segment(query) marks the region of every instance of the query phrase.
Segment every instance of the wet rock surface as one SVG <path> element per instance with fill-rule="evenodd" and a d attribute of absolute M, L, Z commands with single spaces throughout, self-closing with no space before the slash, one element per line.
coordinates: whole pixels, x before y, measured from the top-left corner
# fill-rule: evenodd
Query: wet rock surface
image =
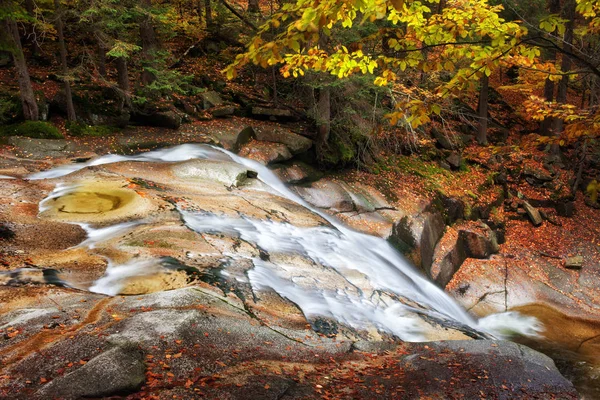
<path fill-rule="evenodd" d="M 64 177 L 37 181 L 1 180 L 0 188 L 11 194 L 0 200 L 0 215 L 15 236 L 2 238 L 2 270 L 16 272 L 16 281 L 0 287 L 1 372 L 0 397 L 37 398 L 96 396 L 181 398 L 314 398 L 327 394 L 335 398 L 456 397 L 488 396 L 502 398 L 542 398 L 548 394 L 574 399 L 575 393 L 549 360 L 509 342 L 476 341 L 417 345 L 404 343 L 374 326 L 363 331 L 329 319 L 304 314 L 295 302 L 266 287 L 258 290 L 250 283 L 258 260 L 285 266 L 277 270 L 278 277 L 293 280 L 299 287 L 367 293 L 380 305 L 397 300 L 371 286 L 362 273 L 349 274 L 349 282 L 304 257 L 269 251 L 251 241 L 218 230 L 213 223 L 194 231 L 182 217 L 181 210 L 243 221 L 266 220 L 272 230 L 288 224 L 305 229 L 328 228 L 328 221 L 269 190 L 249 169 L 195 161 L 145 163 L 126 161 L 112 164 L 90 166 Z M 426 267 L 437 258 L 434 250 L 444 231 L 443 219 L 428 203 L 415 198 L 408 207 L 389 200 L 379 191 L 365 184 L 308 179 L 298 174 L 289 181 L 300 185 L 297 192 L 312 204 L 348 223 L 352 228 L 406 245 L 405 252 Z M 479 308 L 488 303 L 500 310 L 538 299 L 535 291 L 525 287 L 506 302 L 506 290 L 485 284 L 475 296 L 460 277 L 473 261 L 477 266 L 498 261 L 494 257 L 482 260 L 467 259 L 455 277 L 463 298 L 477 298 L 470 307 L 474 313 L 490 313 Z M 107 282 L 111 271 L 127 273 L 127 266 L 138 266 L 145 260 L 162 260 L 120 281 L 119 295 L 111 296 L 50 285 L 42 270 L 56 270 L 56 278 L 84 289 Z M 428 340 L 469 338 L 462 330 L 423 319 Z M 248 144 L 250 133 L 227 124 L 223 134 L 211 136 L 225 146 L 237 150 Z M 58 183 L 75 188 L 54 199 L 38 220 L 38 204 L 53 191 Z M 117 234 L 98 239 L 102 228 L 127 222 Z M 294 144 L 263 138 L 264 142 L 295 154 Z M 491 268 L 477 273 L 497 279 L 504 270 Z M 350 379 L 349 372 L 363 376 L 360 385 Z M 28 264 L 36 273 L 20 271 Z M 487 243 L 473 249 L 488 249 Z M 592 275 L 582 277 L 582 286 Z"/>

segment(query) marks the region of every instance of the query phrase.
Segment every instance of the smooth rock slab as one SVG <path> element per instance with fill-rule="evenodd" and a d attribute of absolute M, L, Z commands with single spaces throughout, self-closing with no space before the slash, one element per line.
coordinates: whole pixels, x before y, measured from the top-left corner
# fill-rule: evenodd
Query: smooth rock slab
<path fill-rule="evenodd" d="M 461 398 L 468 399 L 489 397 L 496 399 L 524 399 L 543 398 L 578 399 L 577 393 L 572 384 L 559 373 L 552 359 L 525 346 L 506 341 L 476 340 L 452 341 L 431 342 L 424 345 L 413 345 L 412 354 L 401 360 L 406 363 L 408 380 L 415 382 L 411 387 L 421 387 L 423 397 L 434 398 Z"/>
<path fill-rule="evenodd" d="M 229 187 L 234 186 L 236 187 L 246 181 L 248 177 L 256 177 L 257 173 L 237 163 L 222 161 L 200 160 L 192 160 L 177 164 L 172 167 L 172 171 L 177 177 L 185 179 L 203 179 L 220 182 Z"/>
<path fill-rule="evenodd" d="M 255 129 L 257 140 L 279 143 L 286 145 L 292 154 L 298 154 L 306 151 L 311 148 L 313 143 L 312 140 L 292 132 L 290 130 L 278 127 L 273 128 L 269 127 L 259 127 Z"/>
<path fill-rule="evenodd" d="M 66 375 L 55 379 L 49 383 L 37 393 L 38 397 L 69 399 L 77 399 L 83 397 L 101 397 L 132 392 L 136 391 L 145 382 L 145 366 L 142 353 L 136 349 L 128 349 L 120 347 L 116 347 L 97 356 L 81 367 Z"/>

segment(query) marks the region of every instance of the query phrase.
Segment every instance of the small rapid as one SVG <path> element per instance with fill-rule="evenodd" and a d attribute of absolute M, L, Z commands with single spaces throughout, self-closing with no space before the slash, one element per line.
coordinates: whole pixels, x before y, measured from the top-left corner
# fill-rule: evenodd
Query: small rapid
<path fill-rule="evenodd" d="M 536 319 L 511 312 L 492 315 L 477 321 L 456 303 L 451 297 L 421 274 L 386 240 L 350 229 L 332 216 L 310 205 L 283 183 L 271 170 L 259 163 L 214 146 L 194 144 L 187 144 L 132 156 L 107 155 L 85 163 L 63 166 L 31 175 L 29 179 L 59 178 L 86 167 L 124 161 L 151 162 L 171 162 L 199 159 L 232 161 L 258 172 L 258 177 L 272 192 L 304 207 L 326 220 L 331 225 L 308 228 L 295 226 L 288 223 L 254 219 L 243 216 L 237 218 L 177 208 L 187 228 L 199 233 L 219 234 L 240 239 L 276 257 L 247 257 L 254 266 L 245 276 L 235 277 L 241 280 L 247 279 L 254 290 L 272 290 L 297 305 L 307 318 L 324 317 L 331 318 L 357 329 L 373 326 L 408 341 L 424 340 L 418 315 L 423 314 L 439 320 L 447 320 L 502 338 L 515 333 L 531 336 L 537 336 L 542 328 Z M 146 275 L 156 270 L 158 264 L 152 260 L 142 260 L 119 265 L 109 262 L 106 275 L 92 285 L 89 290 L 112 295 L 118 294 L 121 280 L 129 277 Z M 300 256 L 323 268 L 326 273 L 333 273 L 343 282 L 335 288 L 325 286 L 318 276 L 300 276 L 293 264 L 276 255 Z M 81 223 L 89 237 L 79 245 L 92 248 L 97 243 L 119 235 L 144 221 L 136 221 L 97 229 Z M 77 187 L 58 184 L 53 193 L 40 203 L 40 211 L 45 210 L 47 202 L 73 191 Z"/>

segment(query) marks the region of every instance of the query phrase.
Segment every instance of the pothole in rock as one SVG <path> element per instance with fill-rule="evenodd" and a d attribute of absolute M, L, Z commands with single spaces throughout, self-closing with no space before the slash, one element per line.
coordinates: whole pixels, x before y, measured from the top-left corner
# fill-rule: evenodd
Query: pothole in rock
<path fill-rule="evenodd" d="M 89 192 L 85 191 L 69 193 L 54 200 L 54 206 L 60 213 L 79 214 L 97 214 L 115 210 L 124 206 L 131 202 L 135 195 L 125 190 L 112 190 L 109 192 Z"/>
<path fill-rule="evenodd" d="M 128 181 L 123 180 L 116 181 L 78 182 L 57 186 L 52 194 L 40 203 L 40 217 L 63 222 L 96 224 L 105 225 L 140 219 L 156 209 L 156 205 L 151 198 L 144 198 L 134 190 L 127 188 Z"/>

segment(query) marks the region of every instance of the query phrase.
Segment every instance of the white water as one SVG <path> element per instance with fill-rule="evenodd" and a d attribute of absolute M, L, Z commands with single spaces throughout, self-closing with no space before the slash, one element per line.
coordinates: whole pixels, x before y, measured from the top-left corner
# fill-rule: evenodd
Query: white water
<path fill-rule="evenodd" d="M 138 154 L 131 156 L 124 156 L 116 154 L 108 154 L 89 161 L 84 163 L 70 164 L 64 165 L 44 171 L 29 175 L 28 179 L 48 179 L 61 177 L 91 166 L 109 164 L 124 161 L 160 161 L 171 162 L 191 160 L 195 158 L 228 160 L 227 156 L 210 146 L 194 144 L 182 144 L 182 145 L 159 150 L 150 151 L 146 153 Z"/>
<path fill-rule="evenodd" d="M 334 218 L 311 206 L 284 185 L 271 170 L 255 161 L 246 159 L 222 149 L 206 145 L 188 144 L 132 156 L 107 155 L 86 163 L 59 167 L 32 175 L 30 179 L 57 178 L 89 166 L 122 161 L 156 161 L 172 162 L 198 158 L 207 159 L 232 160 L 258 172 L 258 178 L 277 193 L 311 210 L 329 222 L 332 227 L 300 228 L 289 224 L 240 218 L 236 219 L 213 215 L 180 211 L 188 227 L 198 232 L 219 233 L 240 238 L 272 254 L 302 255 L 327 268 L 332 269 L 343 282 L 342 287 L 327 289 L 319 285 L 319 276 L 313 276 L 315 286 L 296 284 L 307 277 L 301 276 L 302 270 L 294 271 L 294 266 L 253 258 L 254 268 L 247 273 L 254 290 L 270 289 L 298 305 L 307 317 L 323 316 L 332 318 L 356 328 L 372 326 L 395 334 L 404 340 L 423 340 L 416 313 L 426 313 L 438 318 L 453 320 L 470 327 L 500 337 L 516 333 L 534 336 L 542 329 L 536 320 L 513 312 L 493 315 L 476 321 L 449 296 L 414 269 L 386 240 L 349 229 Z M 121 265 L 109 265 L 106 276 L 97 281 L 89 290 L 110 294 L 118 293 L 122 281 L 128 277 L 146 275 L 158 265 L 156 261 L 138 262 Z M 86 225 L 81 225 L 88 233 L 88 239 L 81 244 L 92 247 L 96 243 L 121 233 L 139 222 L 99 229 L 94 229 Z M 75 189 L 58 184 L 54 192 L 39 205 L 44 210 L 48 200 L 61 196 Z M 422 306 L 415 308 L 398 301 L 394 296 L 404 297 Z M 373 295 L 380 292 L 392 294 L 387 296 Z"/>
<path fill-rule="evenodd" d="M 109 261 L 105 275 L 94 283 L 88 290 L 97 293 L 106 294 L 112 296 L 119 294 L 123 287 L 127 278 L 146 276 L 150 276 L 158 273 L 162 271 L 160 260 L 154 259 L 150 259 L 138 260 L 134 259 L 124 264 L 116 265 Z"/>

